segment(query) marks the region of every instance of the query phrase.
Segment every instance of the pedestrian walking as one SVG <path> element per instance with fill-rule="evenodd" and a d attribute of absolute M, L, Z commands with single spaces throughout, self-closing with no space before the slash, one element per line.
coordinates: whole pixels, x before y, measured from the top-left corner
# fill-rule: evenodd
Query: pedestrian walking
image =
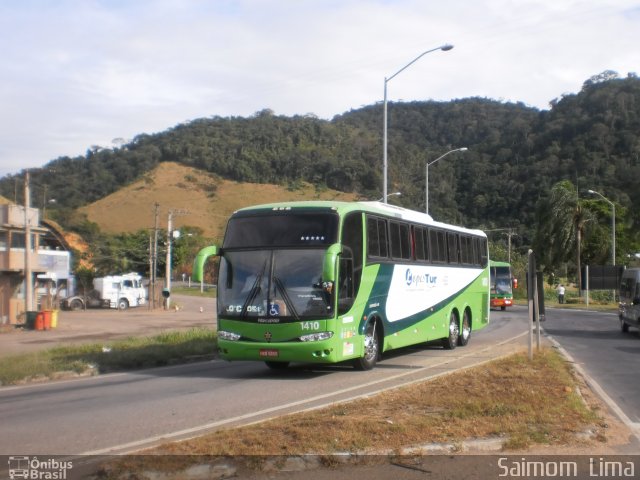
<path fill-rule="evenodd" d="M 559 304 L 564 304 L 565 291 L 565 287 L 561 284 L 560 283 L 557 289 L 558 299 Z"/>

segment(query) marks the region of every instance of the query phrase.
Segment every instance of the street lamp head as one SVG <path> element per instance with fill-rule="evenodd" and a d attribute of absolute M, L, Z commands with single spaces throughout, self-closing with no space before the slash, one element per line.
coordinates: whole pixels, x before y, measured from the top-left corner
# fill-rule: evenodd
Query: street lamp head
<path fill-rule="evenodd" d="M 588 192 L 588 193 L 593 194 L 597 193 L 593 190 L 589 189 Z"/>
<path fill-rule="evenodd" d="M 400 192 L 393 192 L 388 194 L 387 197 L 396 196 L 400 196 L 403 194 Z M 377 200 L 379 202 L 384 200 L 384 197 L 381 198 Z"/>
<path fill-rule="evenodd" d="M 454 48 L 454 46 L 450 44 L 446 44 L 442 46 L 439 48 L 443 51 L 448 51 Z"/>
<path fill-rule="evenodd" d="M 466 147 L 462 147 L 457 150 L 463 152 L 468 150 L 468 148 Z"/>

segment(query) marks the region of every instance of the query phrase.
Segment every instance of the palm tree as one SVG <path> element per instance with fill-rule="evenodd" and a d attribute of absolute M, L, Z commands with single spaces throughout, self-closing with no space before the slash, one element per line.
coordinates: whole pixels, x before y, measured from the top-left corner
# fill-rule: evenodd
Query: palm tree
<path fill-rule="evenodd" d="M 578 196 L 578 191 L 570 181 L 565 180 L 555 184 L 552 188 L 548 199 L 542 202 L 539 212 L 540 221 L 535 244 L 538 251 L 543 252 L 542 258 L 546 260 L 547 266 L 556 267 L 560 263 L 568 261 L 574 254 L 576 260 L 578 289 L 582 290 L 581 277 L 581 243 L 589 223 L 595 219 L 594 214 Z"/>

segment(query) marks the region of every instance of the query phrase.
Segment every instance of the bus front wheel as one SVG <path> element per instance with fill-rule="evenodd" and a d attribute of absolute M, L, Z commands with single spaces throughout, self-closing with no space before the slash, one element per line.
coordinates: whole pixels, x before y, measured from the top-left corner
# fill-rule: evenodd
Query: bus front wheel
<path fill-rule="evenodd" d="M 364 342 L 364 353 L 363 357 L 354 360 L 354 367 L 359 370 L 369 370 L 373 369 L 377 361 L 379 350 L 379 338 L 375 320 L 368 323 L 366 328 Z"/>
<path fill-rule="evenodd" d="M 450 316 L 449 331 L 449 335 L 443 339 L 443 345 L 445 349 L 452 350 L 456 348 L 460 334 L 460 330 L 458 320 L 455 312 L 451 312 Z"/>

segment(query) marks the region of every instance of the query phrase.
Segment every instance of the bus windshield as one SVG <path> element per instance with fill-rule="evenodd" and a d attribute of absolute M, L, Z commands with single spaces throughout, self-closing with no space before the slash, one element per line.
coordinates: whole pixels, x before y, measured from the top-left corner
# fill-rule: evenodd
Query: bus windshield
<path fill-rule="evenodd" d="M 491 268 L 491 293 L 502 295 L 508 295 L 512 294 L 512 284 L 510 267 L 504 266 L 496 266 Z"/>
<path fill-rule="evenodd" d="M 225 251 L 221 260 L 218 290 L 218 315 L 226 318 L 251 321 L 262 323 L 281 323 L 308 318 L 330 318 L 333 314 L 331 295 L 322 290 L 322 272 L 325 249 L 283 249 L 248 251 Z"/>

